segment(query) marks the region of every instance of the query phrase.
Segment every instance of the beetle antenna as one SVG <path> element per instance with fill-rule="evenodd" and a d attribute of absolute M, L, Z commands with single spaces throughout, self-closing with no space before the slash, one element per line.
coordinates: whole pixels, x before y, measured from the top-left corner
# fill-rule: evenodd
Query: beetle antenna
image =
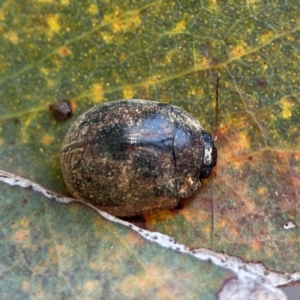
<path fill-rule="evenodd" d="M 216 142 L 217 138 L 218 122 L 218 112 L 219 100 L 219 96 L 218 98 L 219 94 L 218 92 L 219 88 L 219 75 L 216 80 L 216 95 L 215 112 L 215 124 L 214 135 L 214 139 Z"/>

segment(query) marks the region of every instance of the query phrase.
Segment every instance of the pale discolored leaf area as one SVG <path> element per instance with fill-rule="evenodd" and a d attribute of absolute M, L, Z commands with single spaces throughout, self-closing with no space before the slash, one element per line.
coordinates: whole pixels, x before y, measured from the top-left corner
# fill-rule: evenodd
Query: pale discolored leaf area
<path fill-rule="evenodd" d="M 144 298 L 161 299 L 213 299 L 225 280 L 236 277 L 231 272 L 217 267 L 207 262 L 200 262 L 190 256 L 177 253 L 170 249 L 166 249 L 145 240 L 129 229 L 103 219 L 90 209 L 80 204 L 74 204 L 66 205 L 49 200 L 30 189 L 22 189 L 1 184 L 0 209 L 6 212 L 1 218 L 0 284 L 1 296 L 6 298 L 10 295 L 14 295 L 14 299 L 28 299 L 29 297 L 47 299 L 79 299 L 83 297 L 91 299 L 140 299 Z"/>
<path fill-rule="evenodd" d="M 219 159 L 213 178 L 206 180 L 196 195 L 182 202 L 184 208 L 145 216 L 145 228 L 173 236 L 179 242 L 195 248 L 207 248 L 240 257 L 247 262 L 262 262 L 267 269 L 279 272 L 299 272 L 299 122 L 300 118 L 299 91 L 299 5 L 297 1 L 282 3 L 274 1 L 240 1 L 236 4 L 226 1 L 137 1 L 87 2 L 7 1 L 0 5 L 0 169 L 28 178 L 54 191 L 67 194 L 60 170 L 59 153 L 63 137 L 74 118 L 63 123 L 55 120 L 47 106 L 59 99 L 70 99 L 76 117 L 90 106 L 110 100 L 129 98 L 151 99 L 178 105 L 194 115 L 210 133 L 214 130 L 215 78 L 220 75 L 220 109 L 217 147 L 219 151 Z M 212 266 L 150 244 L 128 230 L 105 221 L 82 205 L 66 206 L 40 199 L 31 191 L 21 191 L 1 184 L 0 188 L 3 252 L 4 288 L 13 287 L 21 296 L 30 290 L 32 280 L 41 285 L 37 292 L 46 293 L 59 287 L 58 295 L 96 295 L 106 285 L 110 284 L 108 292 L 122 293 L 128 284 L 137 295 L 150 286 L 158 287 L 150 291 L 156 299 L 180 298 L 181 294 L 172 294 L 175 290 L 172 274 L 176 273 L 179 277 L 193 279 L 174 283 L 179 290 L 188 291 L 190 296 L 181 299 L 196 299 L 204 291 L 213 296 L 230 274 Z M 156 282 L 156 276 L 164 274 L 164 280 Z M 287 229 L 286 224 L 296 224 Z"/>

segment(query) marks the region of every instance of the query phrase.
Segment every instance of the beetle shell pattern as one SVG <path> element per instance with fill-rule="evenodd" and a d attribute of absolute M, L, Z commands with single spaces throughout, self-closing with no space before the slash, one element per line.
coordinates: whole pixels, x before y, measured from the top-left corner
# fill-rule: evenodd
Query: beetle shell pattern
<path fill-rule="evenodd" d="M 208 171 L 206 178 L 210 173 L 211 169 L 216 163 L 217 152 L 209 135 L 195 118 L 178 107 L 163 103 L 153 101 L 133 99 L 134 100 L 118 100 L 102 104 L 91 108 L 84 113 L 73 123 L 64 140 L 61 151 L 61 163 L 64 179 L 68 189 L 75 198 L 81 199 L 94 205 L 100 209 L 117 216 L 128 216 L 139 215 L 160 210 L 174 208 L 178 203 L 180 198 L 187 198 L 199 188 L 202 169 L 209 163 Z"/>

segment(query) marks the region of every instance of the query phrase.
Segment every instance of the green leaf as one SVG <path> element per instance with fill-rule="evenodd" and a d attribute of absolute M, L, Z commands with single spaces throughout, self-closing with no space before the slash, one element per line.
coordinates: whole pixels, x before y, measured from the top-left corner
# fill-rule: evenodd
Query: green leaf
<path fill-rule="evenodd" d="M 72 121 L 90 106 L 107 101 L 126 98 L 152 99 L 178 105 L 194 115 L 209 132 L 214 131 L 215 79 L 220 75 L 220 105 L 218 139 L 219 160 L 213 178 L 208 179 L 191 199 L 184 200 L 182 209 L 146 215 L 144 227 L 175 237 L 177 242 L 196 248 L 208 248 L 242 258 L 247 262 L 263 262 L 268 269 L 280 272 L 292 272 L 299 271 L 299 151 L 299 40 L 299 6 L 297 0 L 286 3 L 245 1 L 234 3 L 226 1 L 144 1 L 74 2 L 63 0 L 59 2 L 43 1 L 10 1 L 0 4 L 0 168 L 32 180 L 54 191 L 67 194 L 60 170 L 59 153 L 63 138 Z M 10 272 L 25 274 L 17 285 L 26 291 L 29 278 L 37 277 L 42 268 L 49 268 L 50 275 L 43 271 L 43 278 L 53 282 L 52 289 L 63 276 L 64 263 L 68 263 L 69 274 L 91 272 L 91 285 L 95 277 L 90 266 L 78 263 L 85 252 L 92 251 L 96 261 L 107 263 L 107 276 L 117 276 L 116 272 L 129 274 L 127 268 L 131 255 L 135 258 L 133 265 L 139 265 L 137 251 L 147 252 L 147 245 L 140 241 L 127 253 L 121 267 L 113 265 L 120 258 L 107 260 L 115 231 L 124 236 L 118 241 L 119 245 L 136 242 L 130 231 L 104 221 L 84 207 L 75 204 L 67 208 L 60 204 L 34 200 L 35 195 L 17 196 L 1 183 L 0 193 L 7 204 L 1 204 L 0 215 L 4 225 L 16 223 L 16 232 L 10 229 L 5 236 L 8 241 L 5 260 L 12 258 L 11 264 L 7 263 Z M 70 99 L 74 110 L 74 118 L 64 123 L 55 120 L 47 107 L 58 99 Z M 14 234 L 24 225 L 30 238 L 19 240 L 20 248 L 14 247 L 23 254 L 15 261 L 17 252 L 8 249 L 14 242 Z M 161 266 L 170 275 L 172 270 L 164 258 L 169 251 L 151 246 L 157 258 L 156 264 Z M 200 263 L 194 266 L 191 258 L 179 263 L 190 276 L 198 276 Z M 72 294 L 90 287 L 87 278 L 83 286 L 76 280 L 69 285 Z M 134 280 L 141 280 L 152 268 L 143 262 L 143 269 Z M 199 297 L 198 290 L 193 280 L 190 299 Z M 297 227 L 286 230 L 283 225 L 290 221 Z M 210 279 L 215 282 L 214 292 L 220 281 L 218 276 Z M 87 248 L 89 231 L 93 237 L 91 245 Z M 173 252 L 172 259 L 184 259 Z M 151 275 L 144 284 L 151 285 Z M 36 247 L 34 232 L 38 232 Z M 57 266 L 50 267 L 49 259 Z M 64 249 L 59 251 L 61 241 Z M 212 268 L 204 263 L 203 268 Z"/>
<path fill-rule="evenodd" d="M 221 288 L 224 280 L 234 276 L 231 272 L 217 267 L 207 262 L 201 262 L 190 256 L 177 253 L 170 249 L 166 249 L 145 240 L 129 229 L 101 218 L 98 214 L 81 204 L 66 205 L 50 201 L 31 189 L 21 189 L 0 183 L 1 188 L 0 203 L 1 217 L 1 226 L 2 230 L 0 252 L 1 269 L 0 274 L 2 279 L 0 285 L 1 295 L 7 299 L 9 295 L 16 295 L 17 299 L 25 299 L 31 297 L 41 297 L 45 299 L 53 299 L 90 297 L 88 299 L 124 299 L 124 295 L 129 299 L 144 297 L 154 299 L 170 298 L 187 299 L 214 299 L 213 295 Z"/>

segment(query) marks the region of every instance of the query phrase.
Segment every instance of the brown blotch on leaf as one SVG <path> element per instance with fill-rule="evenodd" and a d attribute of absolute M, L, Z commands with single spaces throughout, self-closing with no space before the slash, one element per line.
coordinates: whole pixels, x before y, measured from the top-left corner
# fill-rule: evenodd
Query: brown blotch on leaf
<path fill-rule="evenodd" d="M 265 89 L 267 85 L 267 83 L 268 83 L 266 78 L 259 78 L 257 83 L 260 88 Z"/>
<path fill-rule="evenodd" d="M 211 63 L 213 65 L 217 65 L 221 62 L 216 58 L 212 58 Z"/>

